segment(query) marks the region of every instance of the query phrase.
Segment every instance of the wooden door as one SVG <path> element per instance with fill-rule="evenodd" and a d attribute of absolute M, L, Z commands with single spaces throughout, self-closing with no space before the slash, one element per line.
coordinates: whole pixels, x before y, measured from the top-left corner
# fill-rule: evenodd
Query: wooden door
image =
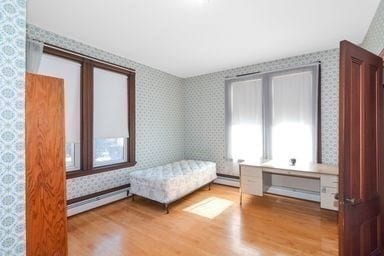
<path fill-rule="evenodd" d="M 384 156 L 382 152 L 383 140 L 382 134 L 383 130 L 383 95 L 382 78 L 383 60 L 379 57 L 347 41 L 342 41 L 340 49 L 340 109 L 339 138 L 340 204 L 339 216 L 340 222 L 339 228 L 340 236 L 340 255 L 359 255 L 363 256 L 374 255 L 382 255 L 382 205 L 383 195 L 382 160 Z"/>
<path fill-rule="evenodd" d="M 33 256 L 40 255 L 58 256 L 67 255 L 67 227 L 66 204 L 65 151 L 64 116 L 64 101 L 63 80 L 50 77 L 32 74 L 27 74 L 26 79 L 26 223 L 27 255 Z"/>

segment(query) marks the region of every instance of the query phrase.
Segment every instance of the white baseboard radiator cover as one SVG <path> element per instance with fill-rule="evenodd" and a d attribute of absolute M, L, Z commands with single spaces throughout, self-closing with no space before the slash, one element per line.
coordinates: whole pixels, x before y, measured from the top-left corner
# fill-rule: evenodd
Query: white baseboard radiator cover
<path fill-rule="evenodd" d="M 214 183 L 224 185 L 235 187 L 240 187 L 240 183 L 239 179 L 228 177 L 218 176 Z"/>
<path fill-rule="evenodd" d="M 67 216 L 69 217 L 89 210 L 108 204 L 125 198 L 129 196 L 128 193 L 128 189 L 121 189 L 123 190 L 116 191 L 106 194 L 98 196 L 79 202 L 71 204 L 67 206 Z"/>

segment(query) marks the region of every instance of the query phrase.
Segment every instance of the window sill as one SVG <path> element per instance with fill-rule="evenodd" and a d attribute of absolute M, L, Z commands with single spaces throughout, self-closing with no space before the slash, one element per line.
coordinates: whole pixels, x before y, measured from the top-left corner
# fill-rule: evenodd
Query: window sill
<path fill-rule="evenodd" d="M 107 172 L 115 170 L 122 169 L 135 166 L 137 162 L 135 161 L 133 162 L 129 162 L 121 163 L 105 166 L 95 167 L 92 169 L 88 170 L 84 170 L 70 171 L 66 172 L 66 179 L 71 179 L 80 177 L 85 176 L 92 175 L 100 173 Z"/>

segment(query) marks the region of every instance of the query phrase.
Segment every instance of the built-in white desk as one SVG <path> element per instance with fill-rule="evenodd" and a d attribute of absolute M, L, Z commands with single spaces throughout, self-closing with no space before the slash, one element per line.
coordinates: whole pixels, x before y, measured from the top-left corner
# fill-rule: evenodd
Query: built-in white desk
<path fill-rule="evenodd" d="M 321 208 L 338 211 L 338 202 L 335 198 L 335 194 L 338 193 L 338 170 L 337 166 L 321 164 L 310 164 L 290 166 L 290 165 L 272 161 L 268 161 L 266 162 L 253 163 L 251 162 L 244 162 L 240 163 L 240 203 L 242 203 L 242 199 L 243 193 L 259 196 L 263 196 L 264 192 L 273 193 L 277 191 L 268 180 L 265 173 L 299 177 L 319 180 L 320 184 L 320 191 L 300 191 L 300 193 L 308 193 L 308 197 L 307 199 L 320 202 Z M 294 197 L 294 189 L 293 193 L 288 195 Z M 276 194 L 285 194 L 276 192 Z"/>

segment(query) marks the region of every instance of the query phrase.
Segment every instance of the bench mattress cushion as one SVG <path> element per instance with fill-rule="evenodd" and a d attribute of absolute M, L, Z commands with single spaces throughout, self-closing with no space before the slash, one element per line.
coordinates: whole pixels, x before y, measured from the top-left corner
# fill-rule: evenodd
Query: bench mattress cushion
<path fill-rule="evenodd" d="M 211 182 L 217 178 L 216 173 L 216 164 L 212 162 L 192 160 L 181 160 L 183 161 L 176 162 L 161 166 L 135 171 L 130 174 L 130 180 L 131 186 L 130 193 L 138 195 L 163 203 L 169 203 L 178 199 Z"/>

